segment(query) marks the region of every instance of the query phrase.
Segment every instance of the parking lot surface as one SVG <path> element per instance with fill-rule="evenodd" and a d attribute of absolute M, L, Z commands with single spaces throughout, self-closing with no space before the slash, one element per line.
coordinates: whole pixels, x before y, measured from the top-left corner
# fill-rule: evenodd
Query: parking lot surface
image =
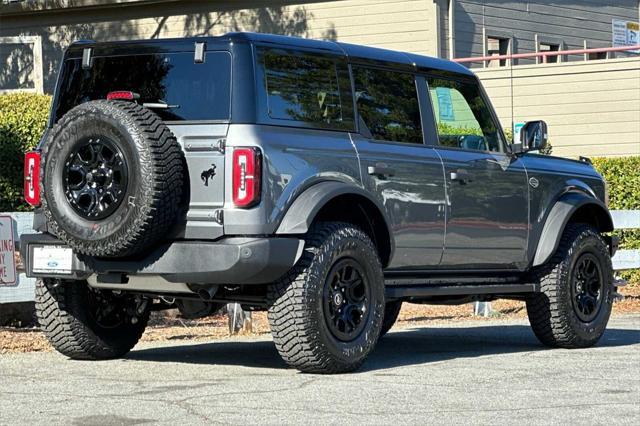
<path fill-rule="evenodd" d="M 362 369 L 357 373 L 335 376 L 304 375 L 285 367 L 269 338 L 237 338 L 205 343 L 172 342 L 139 345 L 126 359 L 103 362 L 70 361 L 55 353 L 13 354 L 0 356 L 0 424 L 202 424 L 207 423 L 242 424 L 390 424 L 394 423 L 431 424 L 505 423 L 512 424 L 640 424 L 640 315 L 614 317 L 598 347 L 582 350 L 547 350 L 539 344 L 525 321 L 468 322 L 436 325 L 428 328 L 395 330 L 383 339 Z"/>

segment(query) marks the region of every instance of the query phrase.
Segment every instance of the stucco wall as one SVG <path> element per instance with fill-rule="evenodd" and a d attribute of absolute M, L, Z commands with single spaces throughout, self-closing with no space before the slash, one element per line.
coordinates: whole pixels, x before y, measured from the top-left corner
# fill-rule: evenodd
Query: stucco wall
<path fill-rule="evenodd" d="M 513 71 L 506 69 L 491 69 L 477 70 L 505 129 L 510 129 L 512 121 L 517 123 L 529 120 L 542 119 L 548 123 L 550 140 L 554 155 L 576 157 L 580 155 L 589 156 L 615 156 L 640 155 L 640 58 L 519 66 L 513 67 Z"/>

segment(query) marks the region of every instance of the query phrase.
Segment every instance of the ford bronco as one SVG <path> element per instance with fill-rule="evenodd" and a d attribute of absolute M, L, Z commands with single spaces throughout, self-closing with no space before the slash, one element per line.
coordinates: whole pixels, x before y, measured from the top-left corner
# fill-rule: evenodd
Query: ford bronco
<path fill-rule="evenodd" d="M 106 359 L 124 356 L 141 338 L 151 311 L 176 308 L 189 317 L 212 315 L 225 303 L 235 302 L 250 310 L 266 310 L 276 348 L 286 363 L 304 372 L 335 373 L 356 370 L 396 320 L 403 302 L 426 304 L 457 304 L 506 298 L 525 301 L 529 319 L 537 339 L 550 347 L 581 348 L 596 344 L 607 326 L 616 289 L 610 260 L 617 242 L 606 234 L 614 228 L 607 207 L 607 185 L 586 158 L 578 161 L 539 154 L 548 139 L 544 121 L 526 122 L 516 143 L 509 144 L 480 82 L 470 70 L 451 61 L 349 44 L 252 33 L 232 33 L 218 37 L 112 42 L 75 42 L 65 51 L 47 129 L 37 149 L 26 155 L 25 198 L 37 208 L 33 227 L 41 233 L 22 237 L 20 247 L 28 275 L 37 278 L 37 316 L 50 342 L 59 352 L 74 359 Z"/>

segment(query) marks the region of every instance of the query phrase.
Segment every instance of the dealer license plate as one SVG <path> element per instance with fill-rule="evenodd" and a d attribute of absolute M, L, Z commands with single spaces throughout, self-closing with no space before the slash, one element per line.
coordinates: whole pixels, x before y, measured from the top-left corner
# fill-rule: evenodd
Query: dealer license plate
<path fill-rule="evenodd" d="M 73 252 L 71 248 L 67 247 L 50 245 L 51 246 L 37 246 L 33 248 L 33 258 L 32 272 L 37 273 L 70 274 L 72 270 Z"/>

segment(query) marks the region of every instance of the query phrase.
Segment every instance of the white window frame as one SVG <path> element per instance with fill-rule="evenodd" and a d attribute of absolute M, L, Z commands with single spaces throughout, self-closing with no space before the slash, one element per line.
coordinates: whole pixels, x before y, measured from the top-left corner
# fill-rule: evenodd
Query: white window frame
<path fill-rule="evenodd" d="M 544 36 L 541 36 L 535 33 L 535 49 L 536 53 L 540 53 L 540 44 L 557 45 L 559 51 L 566 50 L 565 42 L 562 39 Z M 565 55 L 557 55 L 557 59 L 556 63 L 566 62 Z M 543 64 L 542 57 L 538 56 L 536 58 L 536 64 Z"/>
<path fill-rule="evenodd" d="M 19 45 L 26 44 L 32 46 L 33 58 L 33 79 L 34 87 L 25 89 L 0 89 L 0 94 L 14 93 L 19 92 L 26 92 L 44 94 L 43 62 L 42 49 L 42 40 L 41 36 L 18 36 L 16 37 L 0 37 L 0 45 Z"/>
<path fill-rule="evenodd" d="M 512 34 L 506 32 L 494 30 L 487 30 L 486 27 L 483 27 L 483 56 L 488 56 L 488 38 L 493 38 L 503 40 L 508 40 L 508 45 L 507 54 L 510 55 L 514 53 L 514 38 Z M 512 59 L 506 59 L 504 67 L 508 67 L 512 65 Z M 483 61 L 483 67 L 488 69 L 489 61 Z"/>
<path fill-rule="evenodd" d="M 599 48 L 603 48 L 610 47 L 610 46 L 603 42 L 596 42 L 592 41 L 584 40 L 583 45 L 585 50 L 586 49 Z M 584 61 L 590 61 L 589 57 L 589 53 L 586 53 L 583 55 Z M 610 52 L 604 52 L 605 54 L 605 58 L 603 59 L 610 59 L 611 57 Z"/>

